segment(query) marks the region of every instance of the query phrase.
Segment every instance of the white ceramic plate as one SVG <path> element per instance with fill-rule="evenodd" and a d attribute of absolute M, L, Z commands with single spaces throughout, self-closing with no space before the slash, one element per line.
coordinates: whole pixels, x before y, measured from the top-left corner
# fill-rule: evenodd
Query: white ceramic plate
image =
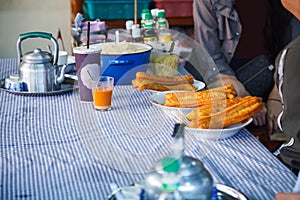
<path fill-rule="evenodd" d="M 242 122 L 235 124 L 223 129 L 205 129 L 193 128 L 185 127 L 185 131 L 186 131 L 189 133 L 193 134 L 197 137 L 199 137 L 205 139 L 213 140 L 224 139 L 228 138 L 234 135 L 239 132 L 242 128 L 250 124 L 253 120 L 253 118 L 250 118 Z"/>
<path fill-rule="evenodd" d="M 165 91 L 163 92 L 159 92 L 155 93 L 150 96 L 150 102 L 155 106 L 159 107 L 159 108 L 169 112 L 176 111 L 176 112 L 178 111 L 185 115 L 192 111 L 192 110 L 196 108 L 184 108 L 170 107 L 162 105 L 166 102 L 165 97 L 166 93 L 170 93 L 175 91 Z M 177 91 L 180 92 L 184 92 L 182 91 Z"/>
<path fill-rule="evenodd" d="M 193 85 L 196 89 L 196 91 L 200 91 L 200 90 L 204 89 L 205 85 L 205 83 L 201 81 L 195 80 L 194 81 Z M 149 90 L 149 91 L 156 92 L 161 92 L 159 91 L 153 90 Z M 175 90 L 178 91 L 184 91 L 182 90 Z"/>

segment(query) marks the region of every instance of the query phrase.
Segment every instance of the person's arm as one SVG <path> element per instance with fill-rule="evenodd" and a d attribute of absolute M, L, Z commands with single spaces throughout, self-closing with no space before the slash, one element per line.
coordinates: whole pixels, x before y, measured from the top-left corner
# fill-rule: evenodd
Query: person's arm
<path fill-rule="evenodd" d="M 281 0 L 281 2 L 285 8 L 291 12 L 299 21 L 300 19 L 300 0 Z"/>
<path fill-rule="evenodd" d="M 291 192 L 287 193 L 281 192 L 277 194 L 276 195 L 275 199 L 278 200 L 300 200 L 300 192 L 295 193 Z"/>
<path fill-rule="evenodd" d="M 236 96 L 245 97 L 243 96 L 248 96 L 250 95 L 248 91 L 246 90 L 244 86 L 235 76 L 224 74 L 219 74 L 215 76 L 215 81 L 208 84 L 208 88 L 213 88 L 223 86 L 221 85 L 233 84 L 234 87 L 237 92 L 238 95 Z"/>
<path fill-rule="evenodd" d="M 198 0 L 194 2 L 193 12 L 194 20 L 195 40 L 210 54 L 214 61 L 220 73 L 234 76 L 234 72 L 229 65 L 234 53 L 240 37 L 239 33 L 241 32 L 241 24 L 238 15 L 236 11 L 233 7 L 233 1 L 227 5 L 225 5 L 213 0 Z"/>
<path fill-rule="evenodd" d="M 242 28 L 238 14 L 234 7 L 234 0 L 226 2 L 226 5 L 213 0 L 195 0 L 193 9 L 195 29 L 195 40 L 199 42 L 200 46 L 207 51 L 214 61 L 217 70 L 209 69 L 204 70 L 200 69 L 201 63 L 195 65 L 202 71 L 206 71 L 204 73 L 208 87 L 217 87 L 225 84 L 232 83 L 237 91 L 238 96 L 245 96 L 249 95 L 244 86 L 236 77 L 234 72 L 229 65 L 239 41 L 241 29 Z M 194 57 L 197 57 L 197 51 L 194 50 Z"/>
<path fill-rule="evenodd" d="M 298 173 L 298 175 L 296 183 L 292 191 L 293 192 L 278 192 L 275 197 L 275 200 L 300 200 L 300 191 L 299 193 L 300 187 L 300 173 Z"/>

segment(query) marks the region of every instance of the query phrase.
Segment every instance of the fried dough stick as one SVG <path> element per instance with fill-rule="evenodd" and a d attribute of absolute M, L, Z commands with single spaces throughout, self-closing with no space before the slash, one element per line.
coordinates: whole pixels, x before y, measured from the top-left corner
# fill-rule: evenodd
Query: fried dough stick
<path fill-rule="evenodd" d="M 261 110 L 263 107 L 262 99 L 259 97 L 244 97 L 244 99 L 240 102 L 233 105 L 217 113 L 207 116 L 201 117 L 197 119 L 191 121 L 190 126 L 190 127 L 195 128 L 200 128 L 204 129 L 211 128 L 215 129 L 218 128 L 223 128 L 242 121 L 250 117 Z"/>
<path fill-rule="evenodd" d="M 171 85 L 184 84 L 188 83 L 193 84 L 194 82 L 194 77 L 191 75 L 173 76 L 159 76 L 151 74 L 144 72 L 137 72 L 136 75 L 136 80 L 141 81 L 148 81 L 159 84 L 166 85 Z"/>
<path fill-rule="evenodd" d="M 151 82 L 146 80 L 147 81 L 139 81 L 135 79 L 131 81 L 134 88 L 138 88 L 140 92 L 141 91 L 145 89 L 160 91 L 178 90 L 192 91 L 196 91 L 196 89 L 192 84 L 188 83 L 184 84 L 170 85 L 164 85 L 156 83 Z"/>
<path fill-rule="evenodd" d="M 212 101 L 211 103 L 203 105 L 197 108 L 196 108 L 186 115 L 186 118 L 191 121 L 197 119 L 201 118 L 199 117 L 209 116 L 213 114 L 221 111 L 237 103 L 242 101 L 243 98 L 242 97 L 238 97 L 236 98 L 223 100 L 217 101 Z"/>
<path fill-rule="evenodd" d="M 188 83 L 186 84 L 169 85 L 165 85 L 154 83 L 141 83 L 138 88 L 140 92 L 141 91 L 145 89 L 149 89 L 159 91 L 179 90 L 194 91 L 196 91 L 196 88 L 192 85 Z"/>
<path fill-rule="evenodd" d="M 211 103 L 212 101 L 216 101 L 220 100 L 229 99 L 236 97 L 237 93 L 232 84 L 228 84 L 228 85 L 220 87 L 202 91 L 196 92 L 176 92 L 168 93 L 164 96 L 166 100 L 164 106 L 175 107 L 183 107 L 181 108 L 190 107 L 196 107 L 207 104 Z"/>

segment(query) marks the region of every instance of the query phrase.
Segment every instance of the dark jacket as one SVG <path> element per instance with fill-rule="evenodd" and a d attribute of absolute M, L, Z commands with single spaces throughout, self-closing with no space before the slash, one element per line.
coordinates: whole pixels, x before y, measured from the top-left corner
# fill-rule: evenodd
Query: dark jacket
<path fill-rule="evenodd" d="M 281 128 L 284 132 L 288 134 L 294 139 L 294 143 L 292 146 L 286 147 L 282 149 L 280 155 L 284 162 L 291 166 L 295 168 L 300 169 L 300 75 L 299 77 L 300 69 L 300 36 L 299 36 L 285 47 L 280 53 L 277 57 L 276 61 L 276 65 L 277 73 L 275 73 L 275 81 L 279 90 L 282 99 L 283 107 L 283 111 L 281 116 L 278 121 Z"/>

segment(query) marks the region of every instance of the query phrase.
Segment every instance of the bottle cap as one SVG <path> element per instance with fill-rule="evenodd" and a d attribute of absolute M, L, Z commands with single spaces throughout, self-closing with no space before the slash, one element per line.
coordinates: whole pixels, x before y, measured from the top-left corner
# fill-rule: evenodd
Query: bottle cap
<path fill-rule="evenodd" d="M 126 23 L 126 28 L 127 30 L 131 30 L 132 29 L 133 21 L 131 20 L 127 20 Z"/>
<path fill-rule="evenodd" d="M 151 13 L 154 18 L 155 18 L 159 15 L 158 14 L 159 9 L 157 8 L 153 8 L 155 9 L 151 9 Z"/>
<path fill-rule="evenodd" d="M 178 172 L 180 167 L 180 165 L 179 160 L 174 158 L 168 157 L 166 159 L 165 157 L 162 161 L 162 166 L 164 171 L 169 172 Z"/>
<path fill-rule="evenodd" d="M 164 9 L 160 9 L 157 14 L 158 18 L 165 18 L 165 10 Z"/>
<path fill-rule="evenodd" d="M 152 20 L 153 18 L 152 14 L 150 13 L 145 13 L 145 19 L 148 20 Z"/>
<path fill-rule="evenodd" d="M 141 13 L 141 18 L 144 19 L 145 19 L 145 15 L 148 13 L 150 13 L 150 10 L 148 9 L 143 9 Z"/>
<path fill-rule="evenodd" d="M 144 9 L 143 8 L 142 13 L 149 13 L 151 11 L 148 9 Z"/>

